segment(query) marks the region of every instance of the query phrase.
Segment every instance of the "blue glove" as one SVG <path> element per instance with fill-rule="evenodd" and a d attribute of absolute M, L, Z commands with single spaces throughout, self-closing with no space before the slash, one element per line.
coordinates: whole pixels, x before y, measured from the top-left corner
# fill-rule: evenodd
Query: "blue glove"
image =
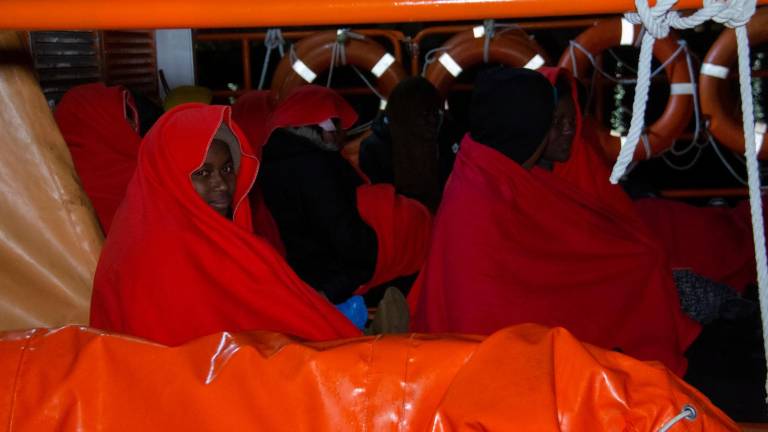
<path fill-rule="evenodd" d="M 364 330 L 368 317 L 368 311 L 362 296 L 354 296 L 342 303 L 335 305 L 338 310 L 351 321 L 355 326 L 361 330 Z"/>

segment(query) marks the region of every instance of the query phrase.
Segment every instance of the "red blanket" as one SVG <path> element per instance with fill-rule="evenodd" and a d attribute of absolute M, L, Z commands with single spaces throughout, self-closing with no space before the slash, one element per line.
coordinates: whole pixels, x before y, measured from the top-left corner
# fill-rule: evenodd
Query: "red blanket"
<path fill-rule="evenodd" d="M 581 193 L 588 195 L 628 218 L 638 218 L 647 224 L 667 253 L 672 268 L 686 268 L 716 281 L 730 286 L 742 292 L 748 284 L 756 281 L 754 251 L 748 202 L 744 202 L 735 208 L 707 208 L 692 206 L 684 203 L 659 199 L 643 199 L 633 203 L 620 186 L 611 184 L 608 180 L 610 173 L 610 165 L 596 145 L 598 141 L 590 135 L 592 130 L 586 122 L 586 128 L 576 135 L 572 148 L 571 156 L 567 163 L 556 164 L 554 173 L 579 189 Z M 551 78 L 564 71 L 543 68 L 545 75 Z"/>
<path fill-rule="evenodd" d="M 658 199 L 642 199 L 633 204 L 641 217 L 663 242 L 669 256 L 672 268 L 688 268 L 697 273 L 719 282 L 729 285 L 738 291 L 743 292 L 749 283 L 754 283 L 757 279 L 749 204 L 746 200 L 735 208 L 697 207 L 674 201 Z"/>
<path fill-rule="evenodd" d="M 256 157 L 261 158 L 263 144 L 266 140 L 264 136 L 267 130 L 267 124 L 274 108 L 274 101 L 271 91 L 251 91 L 239 97 L 232 107 L 232 118 L 241 129 L 246 137 L 251 143 Z M 252 213 L 254 233 L 266 239 L 281 255 L 285 256 L 285 247 L 280 236 L 279 229 L 271 213 L 265 204 L 260 186 L 257 181 L 250 192 L 249 197 Z"/>
<path fill-rule="evenodd" d="M 426 207 L 418 201 L 396 194 L 392 185 L 384 184 L 360 186 L 357 190 L 358 209 L 362 218 L 377 233 L 378 251 L 376 269 L 371 280 L 359 289 L 355 294 L 363 294 L 372 288 L 400 277 L 415 274 L 420 270 L 427 256 L 431 232 L 432 218 Z"/>
<path fill-rule="evenodd" d="M 77 172 L 82 182 L 83 188 L 90 199 L 105 233 L 109 233 L 113 217 L 124 197 L 127 185 L 134 173 L 140 140 L 138 118 L 130 93 L 122 87 L 105 87 L 101 82 L 74 87 L 65 94 L 55 111 L 55 118 L 70 151 Z M 129 124 L 128 117 L 134 124 Z"/>
<path fill-rule="evenodd" d="M 220 331 L 267 330 L 280 332 L 311 340 L 324 340 L 357 336 L 360 332 L 326 300 L 299 279 L 272 247 L 252 233 L 251 213 L 246 196 L 256 177 L 258 161 L 246 138 L 231 120 L 229 107 L 186 104 L 166 113 L 142 142 L 136 174 L 129 185 L 124 203 L 115 217 L 112 233 L 107 239 L 96 271 L 90 323 L 96 327 L 145 338 L 165 344 L 176 345 L 201 336 Z M 213 137 L 222 124 L 229 126 L 239 141 L 241 153 L 233 202 L 233 222 L 223 218 L 204 202 L 193 189 L 190 176 L 204 160 Z"/>
<path fill-rule="evenodd" d="M 618 348 L 637 358 L 659 360 L 677 373 L 683 373 L 686 365 L 683 353 L 700 329 L 683 314 L 665 255 L 647 230 L 579 191 L 552 173 L 539 169 L 527 171 L 495 150 L 473 141 L 467 136 L 464 140 L 435 222 L 429 257 L 410 300 L 414 309 L 413 327 L 416 331 L 477 333 L 488 334 L 508 325 L 530 322 L 551 326 L 563 326 L 585 341 L 607 348 Z"/>

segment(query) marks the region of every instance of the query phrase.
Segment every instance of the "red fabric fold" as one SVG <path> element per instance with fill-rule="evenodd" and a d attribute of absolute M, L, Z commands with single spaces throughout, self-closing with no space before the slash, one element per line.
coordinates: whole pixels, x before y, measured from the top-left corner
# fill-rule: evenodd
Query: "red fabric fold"
<path fill-rule="evenodd" d="M 687 365 L 683 353 L 699 332 L 699 326 L 683 314 L 666 257 L 659 243 L 637 216 L 624 205 L 612 205 L 599 198 L 602 193 L 587 193 L 559 175 L 537 168 L 527 171 L 495 150 L 473 141 L 468 135 L 464 139 L 437 215 L 428 258 L 409 300 L 413 308 L 413 330 L 427 332 L 455 332 L 488 334 L 508 325 L 527 322 L 567 328 L 584 341 L 610 349 L 617 348 L 640 359 L 660 361 L 678 374 L 683 374 Z M 614 194 L 616 190 L 606 186 L 602 192 Z"/>
<path fill-rule="evenodd" d="M 165 344 L 176 345 L 201 336 L 221 331 L 267 330 L 280 332 L 311 340 L 325 340 L 357 336 L 360 332 L 326 300 L 299 279 L 275 250 L 259 237 L 252 235 L 251 213 L 247 195 L 256 177 L 258 160 L 240 129 L 231 121 L 229 107 L 188 104 L 177 107 L 165 114 L 144 139 L 139 155 L 137 171 L 130 183 L 124 203 L 115 217 L 112 234 L 107 238 L 96 272 L 90 322 L 95 327 L 145 338 Z M 241 154 L 233 202 L 234 211 L 233 222 L 223 218 L 198 197 L 189 176 L 202 164 L 214 135 L 222 124 L 229 126 L 239 141 Z"/>
<path fill-rule="evenodd" d="M 254 154 L 261 159 L 263 143 L 267 140 L 264 136 L 267 130 L 267 125 L 275 104 L 274 98 L 271 91 L 250 91 L 241 96 L 232 107 L 232 118 L 239 126 L 248 140 L 252 143 Z M 277 224 L 265 203 L 261 189 L 257 181 L 250 193 L 249 197 L 252 213 L 254 233 L 266 239 L 283 257 L 286 253 L 285 247 L 282 241 Z"/>
<path fill-rule="evenodd" d="M 640 199 L 633 204 L 640 216 L 661 240 L 669 256 L 672 268 L 686 268 L 718 282 L 725 284 L 743 293 L 747 285 L 757 280 L 749 202 L 744 200 L 736 208 L 720 207 L 697 207 L 674 201 L 659 199 Z"/>
<path fill-rule="evenodd" d="M 77 172 L 81 180 L 83 188 L 92 203 L 104 232 L 109 233 L 113 217 L 124 197 L 127 186 L 135 170 L 138 151 L 141 139 L 138 133 L 138 117 L 130 93 L 120 86 L 108 87 L 100 83 L 93 83 L 74 87 L 65 94 L 55 111 L 55 119 L 68 146 Z M 127 117 L 134 122 L 135 127 L 129 124 Z"/>
<path fill-rule="evenodd" d="M 673 269 L 681 268 L 690 269 L 696 273 L 732 287 L 742 293 L 748 284 L 756 282 L 756 271 L 752 233 L 748 202 L 744 202 L 735 208 L 698 207 L 679 202 L 660 199 L 644 199 L 633 202 L 620 186 L 611 184 L 609 180 L 611 165 L 597 146 L 598 140 L 591 134 L 594 129 L 586 122 L 584 130 L 578 131 L 574 140 L 570 160 L 555 165 L 554 173 L 575 186 L 584 194 L 588 194 L 627 218 L 639 218 L 651 231 L 666 251 Z M 553 68 L 542 68 L 542 73 L 552 80 L 566 71 Z"/>
<path fill-rule="evenodd" d="M 361 218 L 376 231 L 378 243 L 378 252 L 375 272 L 371 280 L 356 291 L 355 295 L 360 295 L 377 286 L 400 277 L 415 274 L 421 269 L 427 255 L 431 233 L 432 217 L 426 207 L 418 201 L 396 194 L 392 185 L 384 184 L 359 186 L 357 190 L 357 203 Z"/>

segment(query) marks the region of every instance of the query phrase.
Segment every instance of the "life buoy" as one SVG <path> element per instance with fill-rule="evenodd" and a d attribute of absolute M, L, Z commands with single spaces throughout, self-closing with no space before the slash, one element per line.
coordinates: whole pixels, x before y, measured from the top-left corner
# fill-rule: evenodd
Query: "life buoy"
<path fill-rule="evenodd" d="M 671 87 L 667 104 L 660 118 L 644 130 L 647 137 L 647 144 L 642 140 L 637 147 L 634 156 L 635 160 L 647 159 L 668 149 L 685 129 L 689 123 L 693 112 L 693 93 L 696 87 L 691 83 L 684 55 L 680 55 L 664 68 Z M 609 48 L 624 45 L 634 45 L 640 36 L 641 27 L 630 23 L 622 18 L 615 18 L 600 21 L 577 37 L 575 41 L 593 56 L 597 56 Z M 563 54 L 559 62 L 559 66 L 571 70 L 579 79 L 587 76 L 587 71 L 591 65 L 589 58 L 578 49 L 571 50 L 567 49 Z M 614 134 L 606 127 L 595 122 L 595 134 L 607 155 L 615 160 L 626 138 Z M 671 33 L 667 38 L 655 41 L 653 55 L 662 64 L 675 54 L 680 47 L 676 34 Z M 572 60 L 571 51 L 576 55 Z"/>
<path fill-rule="evenodd" d="M 301 85 L 311 83 L 322 73 L 329 70 L 332 60 L 334 46 L 338 43 L 344 44 L 346 64 L 354 65 L 372 73 L 377 79 L 377 87 L 380 93 L 386 97 L 406 75 L 402 65 L 383 47 L 378 43 L 368 38 L 360 36 L 356 37 L 347 36 L 339 43 L 339 37 L 340 33 L 336 31 L 325 31 L 303 39 L 294 46 L 295 56 L 287 55 L 282 59 L 275 72 L 272 83 L 272 90 L 279 100 L 286 97 L 292 90 Z"/>
<path fill-rule="evenodd" d="M 709 130 L 719 142 L 734 151 L 743 154 L 745 150 L 742 120 L 735 101 L 729 95 L 729 88 L 728 79 L 731 68 L 736 66 L 737 48 L 735 33 L 734 29 L 725 29 L 709 50 L 705 58 L 699 75 L 701 107 L 702 113 L 709 121 Z M 768 9 L 761 9 L 752 17 L 747 26 L 750 44 L 756 46 L 768 42 Z M 768 150 L 765 145 L 765 124 L 757 123 L 756 128 L 756 141 L 760 150 L 758 155 L 760 159 L 768 159 Z"/>
<path fill-rule="evenodd" d="M 467 68 L 480 64 L 484 61 L 485 47 L 485 35 L 477 30 L 481 27 L 456 34 L 443 45 L 436 61 L 429 66 L 425 73 L 425 78 L 432 82 L 441 94 L 446 95 L 457 77 Z M 491 38 L 488 45 L 488 62 L 504 64 L 515 67 L 526 67 L 532 69 L 537 69 L 546 63 L 546 57 L 543 50 L 536 43 L 532 41 L 521 31 L 511 31 L 500 33 Z"/>

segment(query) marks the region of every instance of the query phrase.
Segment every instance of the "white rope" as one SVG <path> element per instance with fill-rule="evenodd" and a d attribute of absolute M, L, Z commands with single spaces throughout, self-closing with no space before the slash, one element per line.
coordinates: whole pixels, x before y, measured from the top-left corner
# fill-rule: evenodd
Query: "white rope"
<path fill-rule="evenodd" d="M 272 52 L 274 49 L 278 49 L 281 58 L 284 57 L 284 44 L 285 42 L 280 29 L 268 29 L 265 36 L 264 43 L 266 50 L 264 61 L 262 67 L 261 74 L 258 86 L 258 90 L 262 90 L 264 85 Z"/>
<path fill-rule="evenodd" d="M 755 138 L 753 105 L 751 83 L 751 72 L 749 56 L 750 51 L 747 30 L 743 23 L 735 28 L 737 39 L 740 90 L 742 101 L 742 118 L 744 130 L 745 153 L 747 165 L 747 175 L 753 230 L 753 237 L 757 267 L 760 307 L 762 318 L 762 327 L 764 342 L 764 352 L 768 353 L 768 263 L 766 259 L 766 252 L 759 168 Z M 752 12 L 754 12 L 755 4 L 753 0 L 752 5 Z M 768 392 L 768 378 L 765 385 Z M 768 354 L 765 363 L 768 365 Z"/>
<path fill-rule="evenodd" d="M 664 424 L 659 430 L 659 432 L 667 432 L 671 430 L 673 426 L 674 426 L 683 420 L 694 421 L 697 417 L 697 412 L 693 406 L 689 405 L 685 405 L 679 414 L 674 417 Z"/>
<path fill-rule="evenodd" d="M 704 7 L 693 14 L 685 17 L 670 9 L 676 4 L 678 0 L 658 0 L 653 8 L 649 7 L 647 0 L 636 0 L 637 13 L 625 13 L 625 19 L 634 24 L 642 24 L 645 29 L 642 39 L 640 55 L 638 63 L 638 79 L 636 85 L 633 112 L 626 144 L 622 147 L 609 181 L 615 184 L 620 180 L 633 157 L 635 149 L 640 139 L 644 126 L 645 111 L 650 83 L 650 71 L 654 44 L 656 39 L 663 39 L 669 34 L 670 28 L 685 29 L 693 28 L 711 19 L 721 23 L 726 23 L 734 26 L 745 25 L 755 10 L 755 0 L 731 0 L 727 3 L 719 0 L 704 0 Z M 751 2 L 751 9 L 746 7 Z"/>
<path fill-rule="evenodd" d="M 662 39 L 668 35 L 670 28 L 685 29 L 695 27 L 710 19 L 735 29 L 737 43 L 739 78 L 747 171 L 759 292 L 765 353 L 768 353 L 768 263 L 766 257 L 766 252 L 758 160 L 755 139 L 755 128 L 752 93 L 748 35 L 746 25 L 756 10 L 756 0 L 704 0 L 704 7 L 691 15 L 684 17 L 677 12 L 670 10 L 678 0 L 658 0 L 655 7 L 650 8 L 647 0 L 636 0 L 637 13 L 624 14 L 626 19 L 635 24 L 643 24 L 646 30 L 642 41 L 640 58 L 638 64 L 638 81 L 636 87 L 631 124 L 626 144 L 622 149 L 609 180 L 614 184 L 619 181 L 631 161 L 642 132 L 650 79 L 650 70 L 653 45 L 656 39 Z M 768 379 L 765 387 L 768 392 Z"/>

